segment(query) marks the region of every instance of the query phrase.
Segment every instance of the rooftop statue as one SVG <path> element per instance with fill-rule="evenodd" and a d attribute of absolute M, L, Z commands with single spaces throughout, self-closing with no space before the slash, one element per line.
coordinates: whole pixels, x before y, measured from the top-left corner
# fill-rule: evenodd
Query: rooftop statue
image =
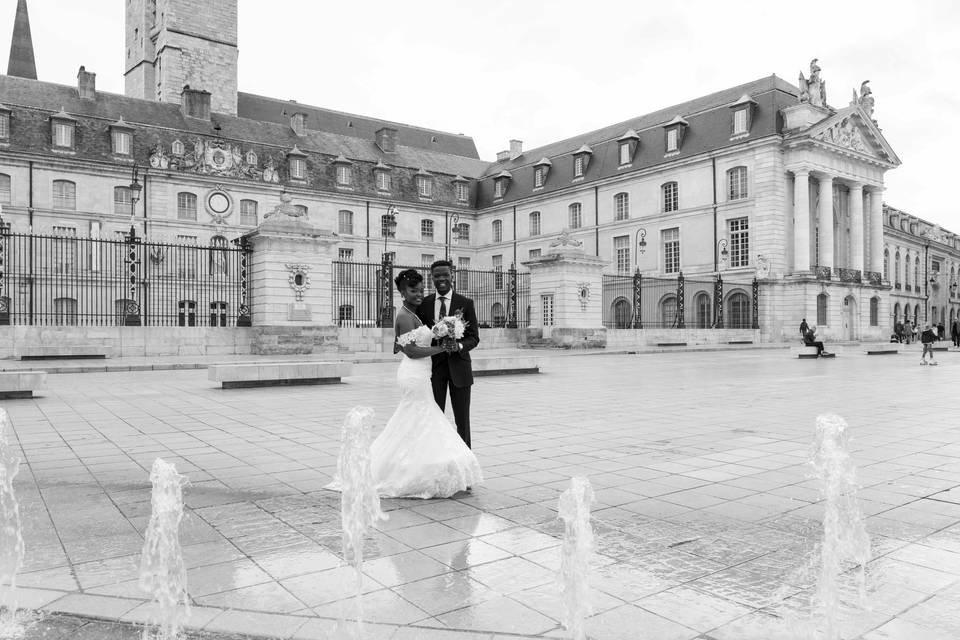
<path fill-rule="evenodd" d="M 814 106 L 823 107 L 827 107 L 825 81 L 820 78 L 820 73 L 821 69 L 817 64 L 817 59 L 813 59 L 810 64 L 810 78 L 806 79 L 801 71 L 798 82 L 800 90 L 799 103 L 809 103 Z"/>
<path fill-rule="evenodd" d="M 300 218 L 306 215 L 303 211 L 292 204 L 292 196 L 284 191 L 280 193 L 280 203 L 271 211 L 266 213 L 263 219 L 265 220 L 275 216 L 284 216 L 292 218 Z"/>

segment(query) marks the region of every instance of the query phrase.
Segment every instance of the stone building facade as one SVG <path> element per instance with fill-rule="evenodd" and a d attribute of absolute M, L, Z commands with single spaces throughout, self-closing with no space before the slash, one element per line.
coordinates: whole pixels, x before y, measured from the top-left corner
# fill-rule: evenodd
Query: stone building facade
<path fill-rule="evenodd" d="M 529 151 L 517 139 L 492 162 L 480 159 L 472 138 L 237 91 L 237 6 L 235 1 L 129 0 L 127 6 L 124 97 L 97 91 L 95 75 L 81 67 L 76 87 L 0 75 L 0 198 L 4 219 L 16 231 L 52 232 L 65 229 L 107 237 L 126 232 L 132 224 L 146 237 L 203 245 L 249 233 L 277 206 L 284 190 L 312 224 L 336 233 L 339 260 L 378 263 L 386 250 L 397 264 L 418 265 L 449 255 L 461 267 L 528 270 L 564 230 L 612 274 L 711 279 L 719 275 L 731 283 L 724 296 L 748 296 L 752 279 L 761 281 L 760 326 L 765 340 L 794 340 L 801 317 L 815 322 L 827 339 L 884 339 L 904 309 L 955 317 L 960 238 L 948 232 L 918 233 L 934 226 L 883 204 L 884 173 L 901 163 L 873 118 L 874 100 L 866 82 L 845 107 L 829 106 L 816 62 L 796 86 L 773 75 Z M 927 294 L 897 286 L 896 253 L 900 252 L 904 286 L 922 260 Z M 533 325 L 544 325 L 543 297 L 530 300 Z M 135 166 L 144 190 L 133 207 L 129 187 Z M 384 233 L 383 218 L 398 209 L 396 235 Z M 712 326 L 717 301 L 709 300 L 705 325 Z"/>

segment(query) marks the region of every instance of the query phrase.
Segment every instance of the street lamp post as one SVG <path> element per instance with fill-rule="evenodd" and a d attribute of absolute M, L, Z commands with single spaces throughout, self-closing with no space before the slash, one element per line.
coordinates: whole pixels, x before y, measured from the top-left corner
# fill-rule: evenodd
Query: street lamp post
<path fill-rule="evenodd" d="M 450 250 L 452 241 L 459 245 L 460 235 L 460 227 L 459 225 L 460 217 L 459 213 L 454 213 L 448 218 L 447 239 L 445 253 L 445 259 L 450 260 L 451 258 Z"/>
<path fill-rule="evenodd" d="M 384 240 L 384 250 L 382 256 L 380 287 L 381 310 L 380 319 L 380 327 L 390 327 L 393 322 L 393 285 L 392 281 L 393 261 L 387 250 L 388 239 L 396 236 L 397 218 L 400 209 L 394 205 L 390 205 L 381 220 L 381 230 Z"/>
<path fill-rule="evenodd" d="M 728 244 L 727 239 L 723 239 L 719 240 L 717 247 L 719 253 L 720 259 L 720 270 L 725 270 L 727 264 L 727 260 L 729 256 L 729 252 L 727 248 Z"/>
<path fill-rule="evenodd" d="M 136 206 L 140 199 L 140 195 L 143 187 L 139 179 L 139 164 L 134 164 L 132 171 L 132 179 L 129 188 L 131 196 L 130 232 L 131 238 L 135 237 L 135 224 Z M 144 233 L 147 233 L 145 228 Z"/>
<path fill-rule="evenodd" d="M 645 253 L 646 246 L 647 244 L 645 238 L 647 232 L 645 228 L 639 228 L 635 234 L 635 244 L 637 248 L 636 268 L 639 272 L 639 256 Z"/>

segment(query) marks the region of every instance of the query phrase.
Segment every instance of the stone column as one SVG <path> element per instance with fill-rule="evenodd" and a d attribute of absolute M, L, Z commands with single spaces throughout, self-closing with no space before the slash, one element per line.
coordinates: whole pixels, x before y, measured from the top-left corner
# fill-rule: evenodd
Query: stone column
<path fill-rule="evenodd" d="M 832 268 L 835 266 L 834 253 L 834 229 L 833 206 L 833 180 L 831 176 L 819 177 L 819 203 L 818 212 L 820 233 L 819 238 L 819 265 Z"/>
<path fill-rule="evenodd" d="M 245 236 L 252 246 L 250 262 L 251 306 L 254 335 L 251 351 L 256 354 L 297 354 L 336 350 L 338 330 L 333 320 L 332 299 L 332 260 L 339 238 L 332 232 L 320 229 L 306 221 L 305 217 L 296 217 L 279 212 L 267 219 L 255 230 Z"/>
<path fill-rule="evenodd" d="M 883 274 L 883 255 L 884 251 L 883 240 L 883 221 L 882 198 L 883 189 L 878 187 L 870 190 L 870 245 L 871 249 L 870 258 L 870 270 L 879 273 Z"/>
<path fill-rule="evenodd" d="M 795 180 L 794 185 L 794 272 L 801 272 L 810 271 L 810 215 L 809 190 L 809 169 L 799 169 L 794 171 Z"/>
<path fill-rule="evenodd" d="M 581 242 L 562 236 L 541 258 L 523 262 L 530 270 L 531 327 L 543 330 L 543 339 L 548 339 L 557 345 L 569 348 L 593 348 L 606 346 L 606 330 L 603 325 L 603 286 L 602 271 L 609 263 L 604 260 L 584 253 Z M 552 301 L 554 323 L 550 326 L 544 326 L 543 299 L 545 295 Z"/>
<path fill-rule="evenodd" d="M 864 222 L 863 199 L 863 185 L 859 183 L 850 183 L 849 192 L 851 247 L 850 263 L 849 268 L 863 272 L 864 268 Z"/>

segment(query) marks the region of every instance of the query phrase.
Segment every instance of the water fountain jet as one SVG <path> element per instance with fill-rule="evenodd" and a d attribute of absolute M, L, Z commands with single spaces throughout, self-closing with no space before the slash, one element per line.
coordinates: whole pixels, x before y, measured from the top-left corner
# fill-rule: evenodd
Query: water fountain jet
<path fill-rule="evenodd" d="M 20 459 L 16 454 L 10 441 L 13 433 L 8 413 L 0 407 L 0 638 L 21 638 L 25 633 L 25 617 L 17 611 L 16 578 L 23 562 L 25 549 L 22 534 L 22 527 L 18 503 L 14 490 L 14 479 L 19 470 Z"/>
<path fill-rule="evenodd" d="M 561 563 L 558 579 L 564 610 L 562 622 L 569 632 L 572 640 L 586 640 L 585 619 L 593 612 L 590 596 L 589 576 L 593 551 L 593 532 L 590 522 L 590 507 L 595 495 L 589 481 L 586 477 L 573 477 L 570 481 L 570 487 L 562 493 L 559 499 L 559 517 L 564 523 L 564 535 L 561 550 Z"/>

